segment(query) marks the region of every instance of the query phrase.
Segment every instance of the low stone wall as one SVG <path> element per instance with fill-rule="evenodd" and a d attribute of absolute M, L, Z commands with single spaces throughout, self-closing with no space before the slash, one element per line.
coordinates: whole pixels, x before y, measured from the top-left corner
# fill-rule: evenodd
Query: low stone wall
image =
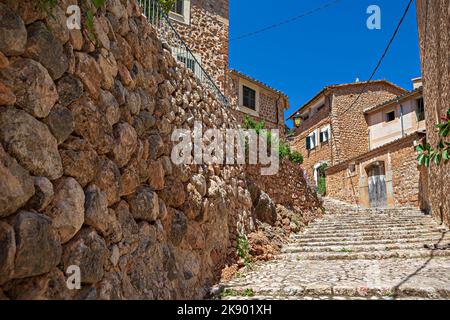
<path fill-rule="evenodd" d="M 253 197 L 251 184 L 254 183 L 269 196 L 274 203 L 281 205 L 292 210 L 300 214 L 301 223 L 305 225 L 323 214 L 322 207 L 322 202 L 318 197 L 315 191 L 309 187 L 304 177 L 304 170 L 300 165 L 284 159 L 280 161 L 280 168 L 278 174 L 271 176 L 266 176 L 260 175 L 260 166 L 247 166 L 245 170 L 247 180 L 247 184 L 250 184 L 249 189 Z M 290 224 L 286 220 L 284 224 Z"/>

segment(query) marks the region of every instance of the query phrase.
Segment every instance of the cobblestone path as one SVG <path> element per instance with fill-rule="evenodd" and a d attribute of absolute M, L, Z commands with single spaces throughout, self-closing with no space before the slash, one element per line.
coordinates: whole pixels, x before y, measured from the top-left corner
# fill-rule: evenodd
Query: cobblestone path
<path fill-rule="evenodd" d="M 284 247 L 281 254 L 273 261 L 256 265 L 249 271 L 224 284 L 224 299 L 424 299 L 450 299 L 450 232 L 436 224 L 432 218 L 415 210 L 395 209 L 361 210 L 326 198 L 325 203 L 327 214 L 320 220 L 313 223 L 301 234 L 292 236 L 292 242 Z"/>

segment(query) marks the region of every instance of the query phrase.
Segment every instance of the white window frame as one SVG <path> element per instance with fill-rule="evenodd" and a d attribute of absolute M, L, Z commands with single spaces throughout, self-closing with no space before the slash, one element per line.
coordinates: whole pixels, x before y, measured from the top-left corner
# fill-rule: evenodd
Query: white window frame
<path fill-rule="evenodd" d="M 310 142 L 310 150 L 312 150 L 316 149 L 317 145 L 317 130 L 314 131 L 308 135 L 308 138 Z M 313 138 L 314 136 L 314 140 Z"/>
<path fill-rule="evenodd" d="M 320 143 L 325 143 L 329 141 L 331 137 L 331 127 L 332 126 L 328 125 L 324 127 L 320 130 L 320 134 L 321 134 L 325 132 L 327 132 L 327 140 L 325 140 L 322 142 Z M 320 141 L 320 135 L 319 137 L 319 143 Z"/>
<path fill-rule="evenodd" d="M 183 24 L 190 25 L 191 15 L 191 0 L 183 0 L 183 14 L 181 15 L 173 11 L 169 12 L 169 18 L 173 20 Z"/>
<path fill-rule="evenodd" d="M 260 88 L 256 85 L 250 82 L 243 79 L 239 79 L 239 103 L 238 110 L 249 115 L 259 117 L 260 107 Z M 252 109 L 244 106 L 243 103 L 243 90 L 244 86 L 249 88 L 255 91 L 255 110 Z"/>

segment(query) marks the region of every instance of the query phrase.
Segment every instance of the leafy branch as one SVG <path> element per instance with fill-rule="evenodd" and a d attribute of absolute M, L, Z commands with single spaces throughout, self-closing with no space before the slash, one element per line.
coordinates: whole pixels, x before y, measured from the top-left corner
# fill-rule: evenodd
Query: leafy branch
<path fill-rule="evenodd" d="M 446 165 L 450 160 L 450 142 L 446 141 L 450 134 L 450 109 L 448 109 L 446 116 L 442 117 L 443 122 L 436 125 L 435 127 L 438 129 L 440 138 L 441 138 L 437 146 L 434 148 L 428 143 L 424 143 L 415 147 L 418 154 L 417 160 L 418 160 L 420 166 L 424 166 L 429 167 L 432 162 L 438 167 L 443 161 Z"/>
<path fill-rule="evenodd" d="M 302 154 L 297 151 L 293 151 L 288 144 L 278 141 L 278 152 L 281 159 L 286 158 L 295 163 L 302 164 L 304 160 Z M 252 119 L 248 116 L 244 116 L 244 128 L 248 130 L 249 129 L 255 130 L 255 131 L 259 136 L 261 131 L 265 128 L 265 122 L 264 120 L 257 122 Z M 268 148 L 271 148 L 272 143 L 275 142 L 272 136 L 270 131 L 267 131 L 266 134 Z M 247 148 L 247 141 L 246 146 Z"/>

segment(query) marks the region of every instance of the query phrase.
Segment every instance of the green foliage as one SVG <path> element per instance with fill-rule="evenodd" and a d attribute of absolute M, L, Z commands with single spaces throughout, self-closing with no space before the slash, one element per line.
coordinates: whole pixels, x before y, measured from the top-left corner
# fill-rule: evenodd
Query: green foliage
<path fill-rule="evenodd" d="M 40 0 L 38 4 L 38 9 L 50 16 L 53 16 L 52 12 L 53 8 L 57 5 L 58 1 L 59 0 Z"/>
<path fill-rule="evenodd" d="M 317 192 L 321 195 L 325 195 L 326 193 L 326 176 L 325 172 L 328 166 L 326 163 L 324 163 L 319 167 L 318 172 L 318 177 Z"/>
<path fill-rule="evenodd" d="M 424 166 L 429 167 L 433 163 L 438 167 L 443 161 L 446 165 L 450 160 L 450 142 L 445 141 L 450 135 L 450 108 L 447 112 L 446 116 L 442 118 L 443 122 L 436 125 L 435 127 L 438 129 L 439 135 L 441 138 L 437 146 L 434 148 L 428 143 L 424 143 L 415 147 L 418 154 L 417 160 L 418 160 L 420 166 Z"/>
<path fill-rule="evenodd" d="M 237 245 L 236 250 L 237 254 L 240 258 L 244 260 L 245 265 L 251 264 L 250 263 L 250 253 L 249 255 L 250 250 L 250 246 L 247 238 L 239 236 L 237 239 Z"/>
<path fill-rule="evenodd" d="M 250 297 L 254 297 L 255 295 L 254 290 L 250 288 L 248 288 L 242 291 L 241 291 L 233 289 L 225 289 L 221 294 L 221 296 L 222 298 L 227 297 Z"/>
<path fill-rule="evenodd" d="M 303 164 L 304 159 L 302 154 L 297 151 L 291 151 L 289 158 L 292 162 L 299 164 Z"/>
<path fill-rule="evenodd" d="M 281 159 L 285 158 L 289 158 L 291 154 L 291 150 L 289 145 L 282 143 L 280 143 L 279 146 L 279 154 Z"/>
<path fill-rule="evenodd" d="M 317 193 L 321 195 L 325 195 L 326 191 L 326 180 L 325 176 L 321 176 L 318 178 Z"/>
<path fill-rule="evenodd" d="M 167 14 L 174 9 L 176 2 L 176 0 L 158 0 L 160 7 L 163 11 L 164 12 Z"/>
<path fill-rule="evenodd" d="M 278 141 L 278 150 L 280 159 L 288 159 L 295 163 L 302 164 L 304 160 L 303 156 L 299 152 L 291 150 L 289 145 L 282 142 Z M 244 123 L 243 128 L 249 130 L 255 130 L 258 136 L 265 127 L 265 121 L 256 122 L 248 116 L 244 116 Z M 276 142 L 272 136 L 271 131 L 266 131 L 267 144 L 269 149 L 271 148 L 272 144 Z M 246 141 L 246 149 L 248 149 L 248 145 Z"/>
<path fill-rule="evenodd" d="M 264 120 L 259 122 L 254 121 L 253 119 L 246 115 L 244 118 L 244 129 L 251 130 L 249 129 L 255 130 L 258 135 L 259 135 L 261 130 L 265 128 L 265 122 Z"/>
<path fill-rule="evenodd" d="M 343 248 L 338 251 L 341 253 L 352 253 L 352 250 L 351 249 Z"/>
<path fill-rule="evenodd" d="M 102 7 L 105 3 L 105 0 L 92 0 L 93 5 L 98 9 Z"/>

